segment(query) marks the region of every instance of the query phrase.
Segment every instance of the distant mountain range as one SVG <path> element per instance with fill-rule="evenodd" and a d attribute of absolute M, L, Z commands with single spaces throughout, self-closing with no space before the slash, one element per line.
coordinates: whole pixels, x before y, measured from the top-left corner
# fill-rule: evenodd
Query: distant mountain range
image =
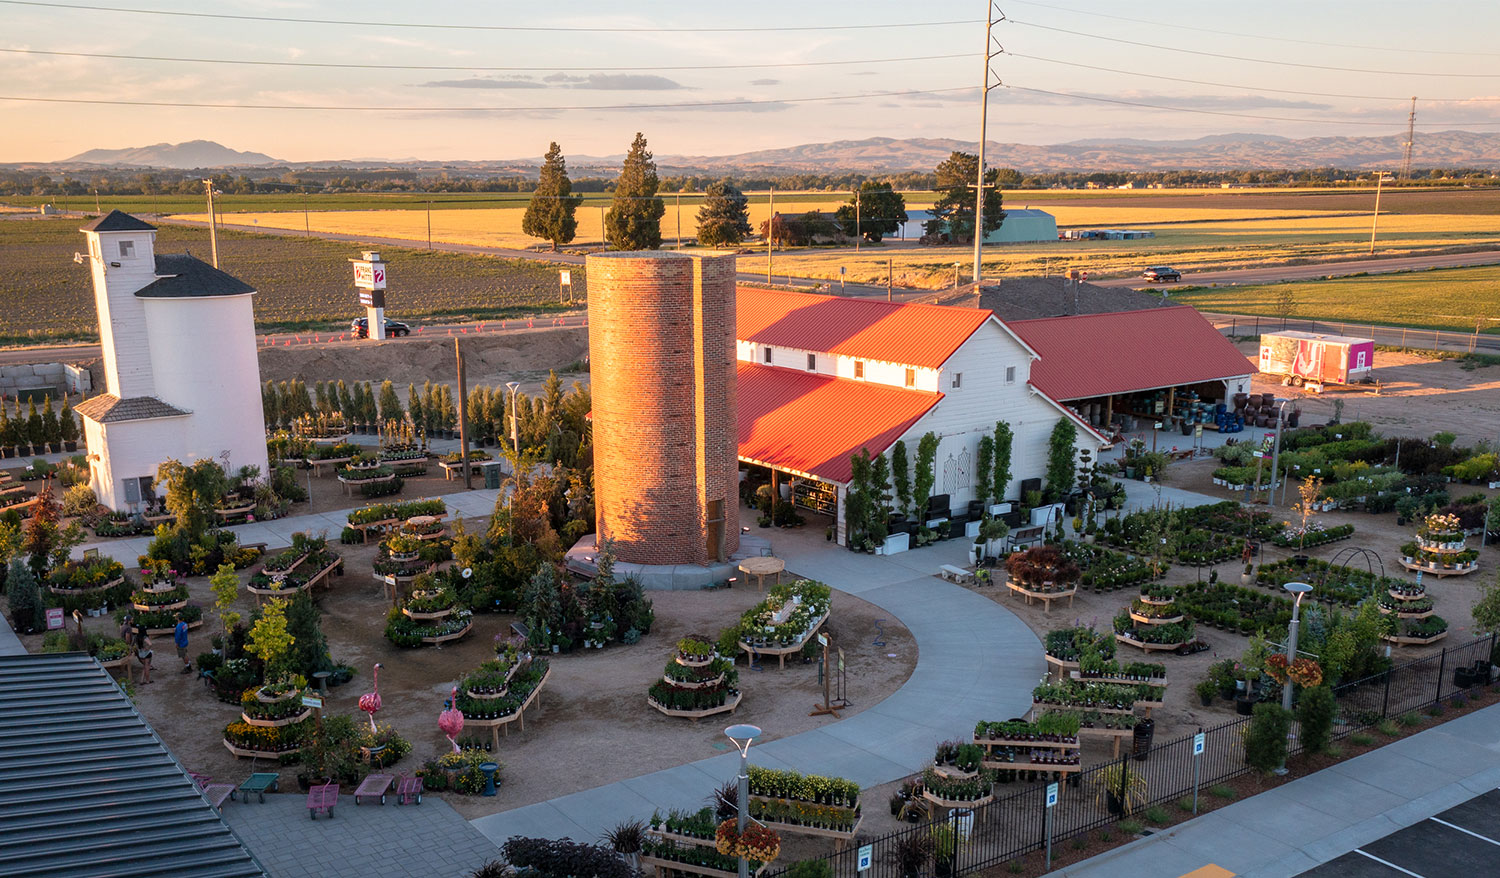
<path fill-rule="evenodd" d="M 93 149 L 64 160 L 58 164 L 91 164 L 111 166 L 132 166 L 173 169 L 210 168 L 286 164 L 279 160 L 258 152 L 241 152 L 208 140 L 195 140 L 178 144 L 159 143 L 148 146 L 119 149 Z"/>
<path fill-rule="evenodd" d="M 1031 145 L 992 142 L 987 145 L 987 164 L 1029 172 L 1072 171 L 1241 170 L 1245 169 L 1338 167 L 1348 169 L 1395 168 L 1402 160 L 1405 139 L 1401 136 L 1288 138 L 1271 135 L 1238 133 L 1179 140 L 1096 138 L 1051 145 Z M 657 154 L 656 161 L 662 173 L 885 172 L 930 170 L 955 150 L 974 151 L 975 142 L 940 138 L 875 138 L 817 143 L 719 156 Z M 540 164 L 540 158 L 467 161 L 369 159 L 286 162 L 261 153 L 237 151 L 211 141 L 197 140 L 186 143 L 90 150 L 60 162 L 11 164 L 4 167 L 42 167 L 99 166 L 177 169 L 253 167 L 449 169 L 476 172 L 522 173 Z M 1500 168 L 1500 133 L 1448 131 L 1418 134 L 1413 160 L 1420 167 Z M 618 169 L 622 156 L 568 155 L 569 167 L 578 175 L 606 174 Z"/>

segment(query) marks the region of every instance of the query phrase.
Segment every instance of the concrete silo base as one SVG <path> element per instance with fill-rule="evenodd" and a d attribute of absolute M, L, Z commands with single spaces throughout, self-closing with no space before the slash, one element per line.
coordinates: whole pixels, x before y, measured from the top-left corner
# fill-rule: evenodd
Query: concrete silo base
<path fill-rule="evenodd" d="M 640 581 L 643 587 L 650 590 L 680 590 L 703 589 L 736 577 L 741 585 L 747 581 L 745 576 L 737 570 L 739 562 L 746 558 L 770 554 L 770 542 L 762 537 L 741 533 L 739 547 L 727 563 L 707 565 L 680 564 L 676 565 L 653 565 L 629 563 L 617 560 L 613 568 L 616 579 L 633 577 Z M 581 538 L 565 555 L 565 566 L 571 572 L 581 576 L 592 577 L 598 571 L 594 561 L 597 551 L 594 533 Z"/>

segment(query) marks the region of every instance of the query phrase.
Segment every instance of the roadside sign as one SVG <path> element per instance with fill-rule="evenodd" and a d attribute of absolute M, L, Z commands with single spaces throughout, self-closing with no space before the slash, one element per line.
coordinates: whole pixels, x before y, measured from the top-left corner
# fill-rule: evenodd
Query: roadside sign
<path fill-rule="evenodd" d="M 1193 742 L 1193 756 L 1199 756 L 1204 752 L 1205 742 L 1205 733 L 1200 732 L 1194 735 Z"/>
<path fill-rule="evenodd" d="M 304 694 L 301 698 L 301 702 L 304 707 L 319 709 L 323 708 L 323 700 L 321 696 L 316 696 L 308 694 Z"/>
<path fill-rule="evenodd" d="M 873 856 L 873 844 L 867 844 L 859 847 L 858 851 L 857 866 L 857 871 L 862 872 L 871 868 Z"/>
<path fill-rule="evenodd" d="M 1203 434 L 1203 424 L 1196 424 L 1194 427 L 1194 434 L 1195 438 L 1201 438 Z"/>
<path fill-rule="evenodd" d="M 62 608 L 46 608 L 46 626 L 47 630 L 58 630 L 63 628 L 65 624 L 64 616 L 64 612 Z"/>
<path fill-rule="evenodd" d="M 354 271 L 354 284 L 357 288 L 369 290 L 385 290 L 387 285 L 386 263 L 355 260 L 351 260 Z"/>
<path fill-rule="evenodd" d="M 817 643 L 821 646 L 825 647 L 829 645 L 829 641 L 827 635 L 820 632 L 817 636 Z"/>
<path fill-rule="evenodd" d="M 1053 782 L 1046 787 L 1046 808 L 1052 808 L 1057 804 L 1059 791 L 1059 783 Z"/>
<path fill-rule="evenodd" d="M 846 267 L 842 265 L 838 267 L 840 275 L 846 274 Z"/>
<path fill-rule="evenodd" d="M 571 285 L 571 271 L 567 269 L 562 269 L 560 272 L 560 282 L 564 285 Z"/>

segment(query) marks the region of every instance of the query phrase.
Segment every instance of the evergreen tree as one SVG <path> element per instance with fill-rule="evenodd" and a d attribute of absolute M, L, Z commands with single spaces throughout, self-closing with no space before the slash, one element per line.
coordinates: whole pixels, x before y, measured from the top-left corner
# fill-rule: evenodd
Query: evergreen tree
<path fill-rule="evenodd" d="M 1061 502 L 1072 488 L 1075 480 L 1076 443 L 1077 431 L 1076 427 L 1070 419 L 1063 417 L 1056 423 L 1049 440 L 1049 449 L 1045 488 L 1045 494 L 1049 502 Z"/>
<path fill-rule="evenodd" d="M 60 451 L 62 438 L 60 423 L 54 410 L 49 396 L 45 398 L 42 416 L 44 442 L 55 452 Z"/>
<path fill-rule="evenodd" d="M 31 633 L 45 628 L 44 608 L 37 580 L 31 568 L 24 564 L 17 558 L 11 562 L 6 578 L 8 598 L 13 625 L 18 633 Z"/>
<path fill-rule="evenodd" d="M 706 197 L 698 212 L 698 240 L 703 246 L 714 247 L 739 244 L 750 234 L 751 228 L 748 217 L 748 200 L 740 190 L 727 181 L 721 181 L 708 186 Z"/>
<path fill-rule="evenodd" d="M 315 383 L 314 390 L 314 397 L 316 406 L 319 413 L 325 414 L 329 412 L 330 408 L 324 381 L 320 380 Z"/>
<path fill-rule="evenodd" d="M 562 418 L 563 396 L 558 377 L 554 371 L 550 373 L 543 387 L 542 402 L 549 429 L 560 426 Z"/>
<path fill-rule="evenodd" d="M 346 428 L 352 429 L 355 421 L 355 411 L 353 398 L 344 380 L 338 380 L 336 387 L 336 393 L 330 395 L 331 403 L 336 394 L 338 408 L 343 418 Z"/>
<path fill-rule="evenodd" d="M 381 386 L 379 400 L 379 415 L 382 422 L 404 419 L 404 411 L 392 381 L 386 379 Z"/>
<path fill-rule="evenodd" d="M 266 425 L 273 429 L 279 426 L 281 422 L 281 413 L 279 399 L 274 382 L 268 379 L 264 383 L 262 392 L 263 414 Z"/>
<path fill-rule="evenodd" d="M 937 166 L 935 192 L 939 193 L 932 208 L 933 219 L 926 223 L 924 229 L 929 234 L 946 233 L 951 243 L 972 242 L 974 235 L 974 186 L 978 164 L 977 155 L 955 152 Z M 984 231 L 988 233 L 1000 228 L 1003 221 L 1002 195 L 997 183 L 999 169 L 988 169 L 985 174 L 986 185 L 995 188 L 986 188 L 984 200 Z"/>
<path fill-rule="evenodd" d="M 365 382 L 363 386 L 362 400 L 363 422 L 372 425 L 379 423 L 379 414 L 376 397 L 371 382 Z"/>
<path fill-rule="evenodd" d="M 1005 502 L 1005 494 L 1011 479 L 1011 467 L 1013 440 L 1013 432 L 1008 423 L 1000 420 L 996 425 L 994 432 L 993 447 L 994 457 L 991 496 L 995 503 Z"/>
<path fill-rule="evenodd" d="M 38 411 L 33 398 L 28 401 L 28 412 L 26 420 L 26 433 L 29 444 L 33 447 L 33 453 L 40 453 L 40 449 L 46 440 L 45 426 L 42 418 Z"/>
<path fill-rule="evenodd" d="M 645 250 L 659 248 L 661 241 L 660 223 L 665 211 L 663 200 L 658 196 L 659 180 L 655 164 L 643 133 L 637 133 L 623 164 L 614 195 L 614 200 L 605 220 L 607 242 L 616 250 Z"/>
<path fill-rule="evenodd" d="M 425 432 L 426 427 L 425 418 L 425 410 L 422 398 L 413 383 L 409 383 L 407 408 L 412 423 L 415 429 L 420 432 Z"/>
<path fill-rule="evenodd" d="M 903 514 L 910 514 L 912 502 L 912 489 L 910 477 L 910 464 L 907 448 L 903 440 L 899 440 L 893 445 L 890 465 L 897 504 L 897 511 Z"/>
<path fill-rule="evenodd" d="M 847 236 L 862 235 L 866 240 L 878 243 L 886 235 L 895 233 L 908 218 L 905 207 L 904 197 L 887 182 L 864 181 L 860 187 L 858 210 L 853 196 L 835 212 L 835 217 Z"/>
<path fill-rule="evenodd" d="M 64 396 L 64 403 L 59 417 L 61 437 L 64 442 L 76 442 L 80 436 L 80 428 L 75 414 L 68 399 Z M 3 444 L 3 438 L 0 438 L 0 444 Z"/>
<path fill-rule="evenodd" d="M 572 195 L 572 185 L 566 169 L 565 159 L 557 142 L 552 142 L 545 156 L 536 188 L 522 218 L 522 231 L 530 236 L 550 241 L 555 252 L 560 244 L 567 244 L 575 238 L 577 228 L 576 209 L 583 202 L 583 197 Z"/>
<path fill-rule="evenodd" d="M 16 444 L 14 425 L 9 415 L 8 409 L 4 404 L 3 398 L 0 398 L 0 448 L 8 449 Z"/>

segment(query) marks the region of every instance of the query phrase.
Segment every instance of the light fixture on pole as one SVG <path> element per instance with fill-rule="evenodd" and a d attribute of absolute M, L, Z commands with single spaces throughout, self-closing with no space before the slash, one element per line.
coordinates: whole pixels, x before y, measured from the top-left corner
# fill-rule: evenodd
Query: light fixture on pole
<path fill-rule="evenodd" d="M 1283 587 L 1292 595 L 1294 600 L 1292 617 L 1290 622 L 1287 644 L 1285 652 L 1288 668 L 1296 658 L 1300 620 L 1300 605 L 1303 597 L 1314 589 L 1310 584 L 1295 581 L 1286 583 Z M 1292 708 L 1293 684 L 1290 678 L 1283 684 L 1282 695 L 1282 708 L 1289 712 Z M 1284 754 L 1282 763 L 1274 772 L 1279 775 L 1286 774 Z"/>
<path fill-rule="evenodd" d="M 511 427 L 511 436 L 513 444 L 513 450 L 519 457 L 519 443 L 516 406 L 517 392 L 520 384 L 516 382 L 507 382 L 506 387 L 509 393 L 509 400 Z"/>
<path fill-rule="evenodd" d="M 735 745 L 741 756 L 738 777 L 737 795 L 738 807 L 737 831 L 742 837 L 748 825 L 748 751 L 752 742 L 762 734 L 762 730 L 757 726 L 745 724 L 736 724 L 725 729 L 725 733 Z M 748 878 L 749 873 L 748 861 L 741 856 L 738 861 L 738 878 Z"/>

